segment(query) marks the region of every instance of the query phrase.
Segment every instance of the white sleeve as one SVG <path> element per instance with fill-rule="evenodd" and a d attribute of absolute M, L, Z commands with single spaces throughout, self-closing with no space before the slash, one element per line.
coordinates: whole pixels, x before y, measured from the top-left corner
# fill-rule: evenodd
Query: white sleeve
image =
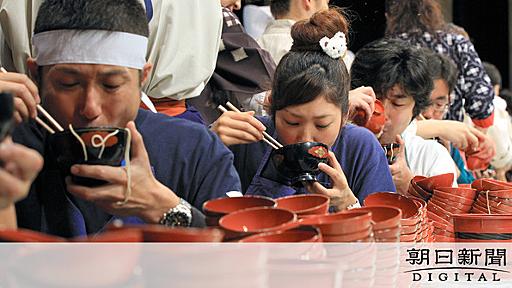
<path fill-rule="evenodd" d="M 2 29 L 3 37 L 0 50 L 1 63 L 3 67 L 12 72 L 27 73 L 27 68 L 26 64 L 27 58 L 31 56 L 31 39 L 38 10 L 43 0 L 32 0 L 18 1 L 0 0 L 0 25 Z"/>
<path fill-rule="evenodd" d="M 199 95 L 212 75 L 215 68 L 219 49 L 223 21 L 221 8 L 219 0 L 188 0 L 184 1 L 152 0 L 154 14 L 149 24 L 150 30 L 147 60 L 154 65 L 153 69 L 146 84 L 144 85 L 143 90 L 148 95 L 154 98 L 171 98 L 175 100 L 180 100 L 195 97 Z"/>

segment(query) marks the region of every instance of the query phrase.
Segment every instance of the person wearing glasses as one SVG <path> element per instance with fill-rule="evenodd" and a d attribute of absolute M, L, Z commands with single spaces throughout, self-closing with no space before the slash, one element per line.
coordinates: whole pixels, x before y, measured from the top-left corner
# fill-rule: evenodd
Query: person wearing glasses
<path fill-rule="evenodd" d="M 434 82 L 434 89 L 430 96 L 431 104 L 423 111 L 419 120 L 428 120 L 426 121 L 418 121 L 418 130 L 417 134 L 427 138 L 435 138 L 447 148 L 457 167 L 458 173 L 457 184 L 471 184 L 475 179 L 471 171 L 468 169 L 459 149 L 471 149 L 478 146 L 479 142 L 479 137 L 486 137 L 480 131 L 462 122 L 447 120 L 443 120 L 449 108 L 453 92 L 456 84 L 457 76 L 457 72 L 455 64 L 447 57 L 433 52 L 427 49 L 423 49 L 428 60 L 430 73 Z"/>

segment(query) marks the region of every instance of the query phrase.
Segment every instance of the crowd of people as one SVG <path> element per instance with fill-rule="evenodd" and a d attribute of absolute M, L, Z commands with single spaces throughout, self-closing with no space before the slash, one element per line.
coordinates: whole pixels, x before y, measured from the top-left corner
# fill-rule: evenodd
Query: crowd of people
<path fill-rule="evenodd" d="M 386 0 L 387 36 L 367 44 L 354 54 L 348 48 L 350 41 L 350 24 L 343 8 L 329 6 L 329 0 L 271 0 L 270 7 L 273 19 L 257 39 L 249 35 L 233 11 L 241 8 L 241 0 L 198 0 L 176 1 L 154 0 L 29 0 L 13 5 L 0 1 L 2 36 L 1 64 L 8 70 L 0 74 L 0 91 L 13 94 L 15 130 L 0 145 L 0 228 L 26 228 L 63 237 L 73 237 L 101 232 L 112 221 L 120 218 L 124 223 L 195 227 L 206 226 L 202 206 L 206 200 L 237 195 L 259 195 L 275 198 L 294 194 L 317 193 L 330 197 L 330 211 L 340 211 L 360 206 L 368 195 L 382 191 L 406 193 L 412 177 L 454 173 L 454 185 L 470 183 L 477 177 L 494 177 L 504 181 L 512 167 L 512 92 L 502 89 L 501 77 L 495 66 L 482 62 L 468 37 L 443 20 L 442 10 L 436 0 Z M 58 168 L 56 151 L 48 148 L 50 133 L 39 123 L 38 112 L 44 108 L 65 129 L 88 127 L 119 127 L 131 134 L 129 166 L 75 165 L 65 174 Z M 306 142 L 319 142 L 329 146 L 328 164 L 320 163 L 318 180 L 296 187 L 283 178 L 270 159 L 272 148 L 264 141 L 264 134 L 270 135 L 284 145 Z M 386 121 L 378 134 L 352 123 L 356 115 L 363 115 L 363 123 L 371 119 L 377 98 L 384 105 Z M 395 161 L 388 161 L 382 146 L 397 143 L 400 148 Z M 74 182 L 70 175 L 101 180 L 103 184 L 91 187 Z M 475 156 L 486 166 L 475 168 L 466 160 Z M 229 103 L 242 111 L 221 111 Z"/>

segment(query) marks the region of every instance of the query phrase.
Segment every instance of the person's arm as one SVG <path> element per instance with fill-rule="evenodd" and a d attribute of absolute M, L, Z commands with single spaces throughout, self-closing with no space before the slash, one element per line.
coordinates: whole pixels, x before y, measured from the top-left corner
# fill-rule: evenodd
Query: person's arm
<path fill-rule="evenodd" d="M 458 83 L 456 87 L 456 93 L 462 96 L 465 100 L 464 106 L 465 110 L 469 115 L 476 126 L 484 129 L 490 127 L 493 123 L 494 119 L 493 115 L 494 107 L 492 102 L 495 96 L 493 88 L 485 71 L 481 63 L 479 56 L 471 42 L 466 39 L 460 39 L 457 44 L 456 60 L 460 74 Z M 462 77 L 464 81 L 460 81 Z"/>
<path fill-rule="evenodd" d="M 447 120 L 425 120 L 416 122 L 417 128 L 416 134 L 425 139 L 430 139 L 438 137 L 444 140 L 451 142 L 457 149 L 473 151 L 479 146 L 480 139 L 484 139 L 485 135 L 473 127 L 469 126 L 462 122 Z"/>
<path fill-rule="evenodd" d="M 180 1 L 152 0 L 154 14 L 149 23 L 150 36 L 149 41 L 148 62 L 159 63 L 152 70 L 148 81 L 143 85 L 143 90 L 150 97 L 159 99 L 164 98 L 170 98 L 174 100 L 182 100 L 192 98 L 199 95 L 212 75 L 215 69 L 219 48 L 221 44 L 221 35 L 223 23 L 220 0 L 194 0 Z"/>

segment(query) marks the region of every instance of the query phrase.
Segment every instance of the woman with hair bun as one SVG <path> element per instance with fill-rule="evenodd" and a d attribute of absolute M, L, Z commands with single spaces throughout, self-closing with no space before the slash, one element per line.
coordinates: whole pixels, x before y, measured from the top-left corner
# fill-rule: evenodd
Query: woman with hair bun
<path fill-rule="evenodd" d="M 235 164 L 240 176 L 244 193 L 248 195 L 262 195 L 275 198 L 295 194 L 315 193 L 327 195 L 331 200 L 331 211 L 337 211 L 358 206 L 369 194 L 379 191 L 395 191 L 395 189 L 383 151 L 373 134 L 366 129 L 346 123 L 349 111 L 348 96 L 350 85 L 350 78 L 346 67 L 342 59 L 347 50 L 348 22 L 339 9 L 330 9 L 315 13 L 310 19 L 297 22 L 292 28 L 293 45 L 290 52 L 283 57 L 278 66 L 274 77 L 269 107 L 270 116 L 257 119 L 253 117 L 253 112 L 226 112 L 213 124 L 212 128 L 226 145 L 230 147 L 235 156 Z M 318 177 L 319 182 L 307 183 L 306 187 L 294 188 L 279 181 L 278 173 L 269 160 L 272 148 L 262 141 L 264 130 L 284 145 L 311 141 L 324 143 L 329 146 L 329 165 L 320 164 L 319 168 L 322 172 Z"/>

